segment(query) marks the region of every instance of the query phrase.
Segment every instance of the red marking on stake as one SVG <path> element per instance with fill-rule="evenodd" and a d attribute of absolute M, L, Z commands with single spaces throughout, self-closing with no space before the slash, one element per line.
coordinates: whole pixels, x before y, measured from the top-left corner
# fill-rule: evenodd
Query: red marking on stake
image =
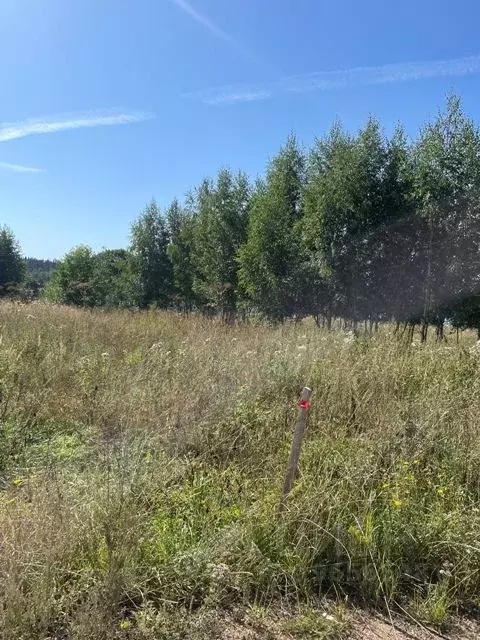
<path fill-rule="evenodd" d="M 308 410 L 310 406 L 310 402 L 307 400 L 302 400 L 298 402 L 298 406 L 303 410 Z"/>

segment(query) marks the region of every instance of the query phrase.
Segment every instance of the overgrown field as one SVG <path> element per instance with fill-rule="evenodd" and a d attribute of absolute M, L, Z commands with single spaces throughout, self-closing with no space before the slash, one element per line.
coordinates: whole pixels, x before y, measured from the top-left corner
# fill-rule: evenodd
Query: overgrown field
<path fill-rule="evenodd" d="M 472 335 L 449 336 L 446 343 L 409 344 L 389 328 L 358 338 L 339 330 L 321 330 L 308 321 L 276 327 L 244 325 L 229 328 L 214 320 L 163 313 L 93 312 L 36 304 L 25 306 L 0 305 L 0 636 L 4 640 L 60 638 L 133 639 L 226 637 L 220 623 L 223 616 L 247 616 L 258 621 L 270 609 L 295 607 L 299 615 L 282 623 L 286 637 L 336 637 L 344 633 L 342 602 L 400 611 L 429 624 L 445 624 L 453 613 L 475 611 L 480 603 L 480 355 Z M 281 519 L 276 514 L 297 412 L 296 401 L 305 383 L 314 389 L 299 478 Z"/>

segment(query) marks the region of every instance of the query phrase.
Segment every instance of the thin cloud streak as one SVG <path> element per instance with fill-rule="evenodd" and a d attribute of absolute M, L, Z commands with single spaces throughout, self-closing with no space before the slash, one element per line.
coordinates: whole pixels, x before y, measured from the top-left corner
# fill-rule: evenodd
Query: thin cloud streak
<path fill-rule="evenodd" d="M 225 42 L 235 49 L 243 55 L 249 58 L 252 58 L 251 54 L 242 47 L 235 39 L 235 38 L 220 28 L 206 16 L 193 7 L 187 0 L 172 0 L 177 6 L 194 20 L 207 29 L 212 35 Z"/>
<path fill-rule="evenodd" d="M 188 94 L 187 97 L 199 98 L 204 104 L 215 106 L 225 104 L 233 104 L 237 102 L 249 102 L 263 100 L 270 98 L 273 94 L 270 90 L 239 88 L 231 87 L 231 91 L 226 88 L 224 90 L 213 90 L 198 94 Z"/>
<path fill-rule="evenodd" d="M 150 114 L 143 112 L 127 112 L 123 113 L 117 112 L 88 112 L 88 113 L 53 116 L 35 119 L 30 119 L 13 123 L 0 123 L 0 142 L 4 142 L 32 135 L 46 134 L 76 129 L 129 124 L 134 123 L 141 122 L 151 118 Z"/>
<path fill-rule="evenodd" d="M 344 88 L 395 83 L 433 78 L 461 76 L 480 73 L 480 55 L 447 60 L 388 64 L 374 67 L 360 67 L 343 70 L 325 71 L 288 77 L 272 82 L 261 85 L 232 85 L 210 89 L 184 95 L 186 97 L 198 100 L 205 104 L 214 106 L 261 100 L 292 93 L 305 93 L 313 91 L 330 91 Z"/>
<path fill-rule="evenodd" d="M 19 173 L 42 173 L 46 170 L 40 168 L 36 168 L 20 165 L 3 162 L 0 162 L 0 170 L 4 170 L 11 171 Z"/>

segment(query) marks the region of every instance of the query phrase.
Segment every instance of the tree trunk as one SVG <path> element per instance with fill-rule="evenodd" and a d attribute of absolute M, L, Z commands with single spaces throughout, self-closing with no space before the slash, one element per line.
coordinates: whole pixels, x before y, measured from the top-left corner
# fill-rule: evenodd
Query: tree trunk
<path fill-rule="evenodd" d="M 443 341 L 445 337 L 444 332 L 444 324 L 442 323 L 436 325 L 436 341 L 439 342 Z"/>
<path fill-rule="evenodd" d="M 421 327 L 420 335 L 421 343 L 422 344 L 426 342 L 427 341 L 428 331 L 428 323 L 425 321 L 423 321 Z"/>
<path fill-rule="evenodd" d="M 416 325 L 413 321 L 409 325 L 408 335 L 410 343 L 411 341 L 412 343 Z"/>

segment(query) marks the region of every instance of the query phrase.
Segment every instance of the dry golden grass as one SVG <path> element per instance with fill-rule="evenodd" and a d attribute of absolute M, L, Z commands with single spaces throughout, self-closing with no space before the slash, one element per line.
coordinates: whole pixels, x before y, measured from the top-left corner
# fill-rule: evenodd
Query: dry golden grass
<path fill-rule="evenodd" d="M 453 612 L 477 607 L 480 596 L 480 516 L 478 505 L 480 482 L 480 355 L 473 336 L 465 333 L 457 346 L 454 337 L 445 344 L 409 345 L 387 327 L 372 336 L 354 337 L 346 332 L 318 330 L 310 321 L 273 328 L 263 325 L 226 326 L 214 320 L 158 312 L 88 311 L 37 304 L 26 305 L 0 304 L 0 634 L 2 638 L 194 638 L 223 637 L 215 611 L 296 602 L 312 609 L 289 628 L 291 634 L 317 633 L 316 637 L 338 637 L 344 626 L 321 615 L 322 598 L 351 599 L 407 613 L 430 624 L 444 625 Z M 300 390 L 307 383 L 314 388 L 300 476 L 282 520 L 275 517 Z"/>

